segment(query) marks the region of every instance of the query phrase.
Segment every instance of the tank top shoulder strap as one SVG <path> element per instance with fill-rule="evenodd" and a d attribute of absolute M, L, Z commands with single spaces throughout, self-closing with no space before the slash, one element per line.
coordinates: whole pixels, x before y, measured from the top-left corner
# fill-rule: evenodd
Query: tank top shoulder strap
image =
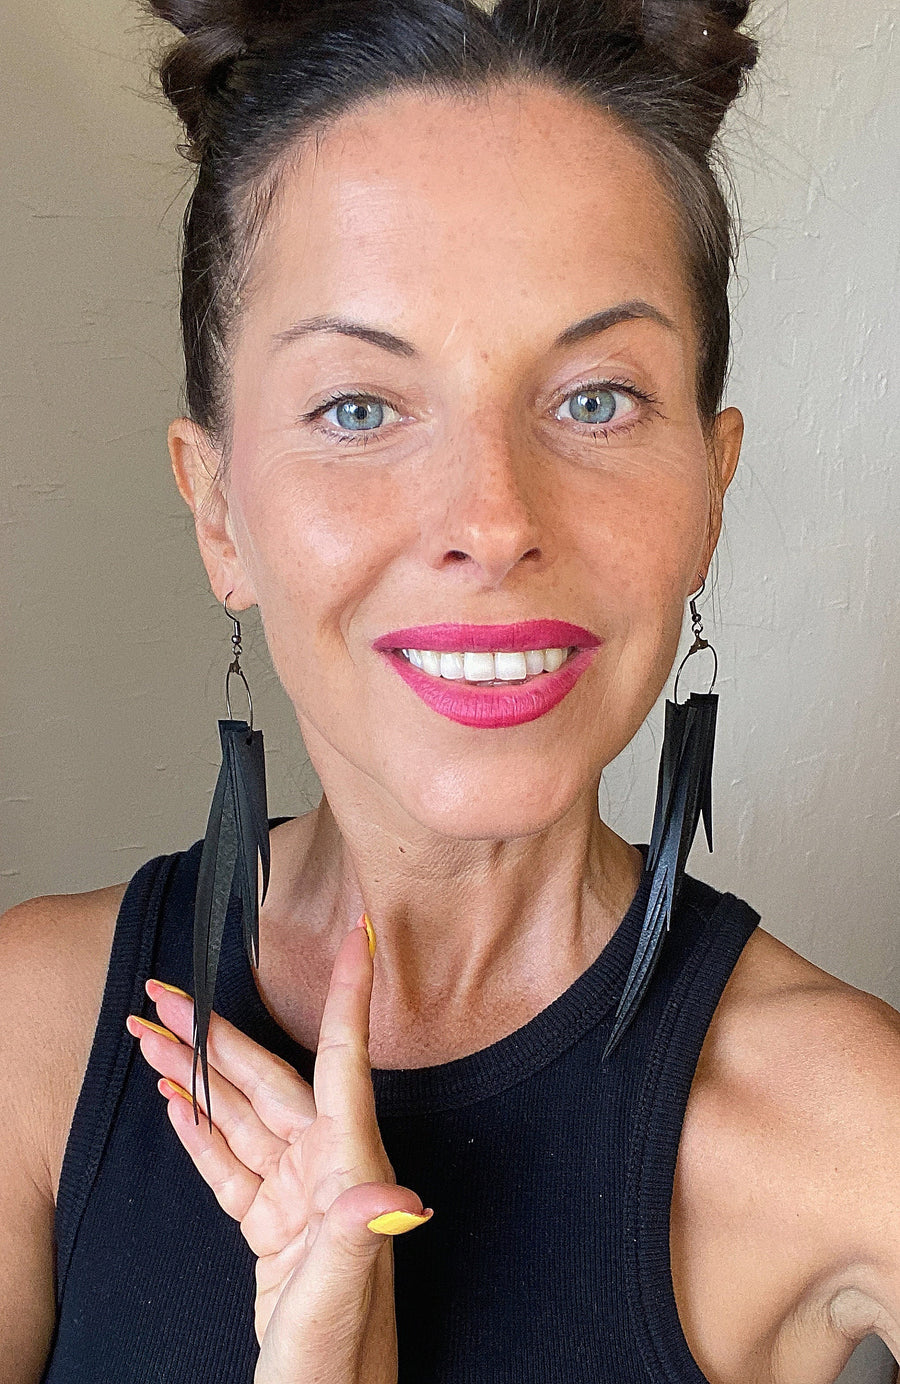
<path fill-rule="evenodd" d="M 57 1304 L 61 1301 L 76 1239 L 125 1088 L 131 1064 L 141 1058 L 125 1025 L 129 1013 L 152 1015 L 152 1009 L 144 988 L 146 979 L 157 975 L 190 992 L 193 984 L 192 925 L 199 858 L 203 843 L 202 837 L 188 849 L 154 857 L 141 866 L 129 881 L 117 916 L 104 990 L 87 1066 L 72 1121 L 61 1168 L 55 1220 L 57 1284 Z M 290 819 L 278 816 L 269 820 L 270 829 Z"/>
<path fill-rule="evenodd" d="M 659 1384 L 708 1384 L 689 1349 L 678 1314 L 670 1261 L 670 1213 L 677 1155 L 689 1095 L 703 1043 L 719 1001 L 744 947 L 759 923 L 760 915 L 744 901 L 686 875 L 681 900 L 644 1008 L 635 1024 L 629 1066 L 640 1078 L 632 1109 L 632 1134 L 625 1173 L 623 1241 L 629 1317 L 649 1377 Z"/>
<path fill-rule="evenodd" d="M 61 1168 L 55 1219 L 57 1278 L 57 1301 L 62 1296 L 77 1232 L 96 1176 L 133 1055 L 134 1044 L 124 1024 L 129 1013 L 141 1013 L 145 1003 L 144 981 L 150 974 L 165 900 L 183 853 L 157 856 L 143 864 L 131 878 L 121 902 L 115 927 L 103 996 L 85 1074 L 74 1113 Z"/>

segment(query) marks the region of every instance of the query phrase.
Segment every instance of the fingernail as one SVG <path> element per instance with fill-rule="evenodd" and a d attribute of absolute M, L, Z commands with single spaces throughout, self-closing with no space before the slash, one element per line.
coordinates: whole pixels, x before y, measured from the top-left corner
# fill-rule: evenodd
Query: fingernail
<path fill-rule="evenodd" d="M 145 989 L 152 984 L 172 993 L 177 994 L 186 998 L 191 999 L 190 994 L 176 986 L 166 983 L 154 978 L 151 978 L 146 982 Z"/>
<path fill-rule="evenodd" d="M 381 1214 L 367 1223 L 367 1228 L 377 1233 L 389 1235 L 401 1234 L 418 1226 L 430 1219 L 433 1214 L 433 1209 L 427 1209 L 423 1214 L 415 1214 L 403 1211 L 393 1211 Z"/>
<path fill-rule="evenodd" d="M 135 1015 L 129 1015 L 126 1024 L 133 1036 L 138 1037 L 141 1035 L 134 1033 L 130 1026 L 132 1024 L 140 1025 L 165 1037 L 180 1045 L 180 1039 L 168 1029 L 158 1024 Z"/>
<path fill-rule="evenodd" d="M 374 929 L 368 914 L 364 912 L 360 921 L 360 926 L 364 927 L 367 934 L 370 957 L 374 958 L 376 947 L 376 938 Z"/>
<path fill-rule="evenodd" d="M 163 1095 L 167 1094 L 165 1087 L 171 1088 L 171 1091 L 185 1099 L 189 1103 L 193 1105 L 193 1101 L 191 1093 L 177 1083 L 168 1078 L 161 1078 L 158 1083 L 158 1088 Z"/>

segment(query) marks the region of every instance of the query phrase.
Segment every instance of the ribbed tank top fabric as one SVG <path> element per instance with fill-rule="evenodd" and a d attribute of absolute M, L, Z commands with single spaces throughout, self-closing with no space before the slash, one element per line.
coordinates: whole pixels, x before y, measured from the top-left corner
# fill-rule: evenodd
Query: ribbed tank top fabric
<path fill-rule="evenodd" d="M 646 873 L 623 920 L 597 958 L 559 997 L 522 1027 L 483 1050 L 435 1067 L 372 1071 L 378 1126 L 399 1183 L 413 1188 L 436 1213 L 427 1226 L 393 1240 L 400 1384 L 709 1384 L 690 1352 L 679 1321 L 670 1270 L 669 1217 L 680 1131 L 700 1049 L 723 988 L 760 917 L 746 903 L 688 876 L 659 963 L 637 1018 L 605 1064 L 600 1060 L 639 935 L 649 884 Z M 223 1212 L 172 1131 L 152 1072 L 124 1026 L 128 1012 L 154 1017 L 143 983 L 151 975 L 191 991 L 193 902 L 202 840 L 186 850 L 148 860 L 132 877 L 120 906 L 97 1028 L 64 1155 L 56 1213 L 56 1332 L 41 1384 L 252 1384 L 258 1349 L 253 1328 L 254 1260 L 235 1222 Z M 242 943 L 238 902 L 233 901 L 226 927 L 216 991 L 216 1010 L 311 1081 L 314 1057 L 280 1028 L 261 1000 Z"/>

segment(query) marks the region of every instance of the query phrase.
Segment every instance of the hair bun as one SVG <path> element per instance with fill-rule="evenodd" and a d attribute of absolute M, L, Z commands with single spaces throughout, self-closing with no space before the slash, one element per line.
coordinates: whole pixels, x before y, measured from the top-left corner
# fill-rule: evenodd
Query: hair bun
<path fill-rule="evenodd" d="M 709 121 L 708 137 L 711 142 L 728 108 L 742 90 L 758 56 L 758 45 L 750 35 L 738 32 L 750 9 L 750 0 L 633 0 L 638 28 L 647 47 L 657 53 L 688 81 L 693 92 L 700 97 L 698 105 Z"/>
<path fill-rule="evenodd" d="M 754 37 L 739 30 L 748 15 L 751 0 L 495 0 L 494 22 L 526 44 L 536 40 L 543 58 L 558 62 L 565 78 L 576 73 L 590 81 L 605 67 L 604 80 L 611 80 L 635 103 L 645 102 L 655 110 L 658 126 L 668 125 L 671 136 L 707 155 L 726 111 L 744 87 L 747 75 L 757 62 L 758 50 Z"/>
<path fill-rule="evenodd" d="M 286 30 L 307 7 L 294 5 L 288 0 L 143 0 L 148 13 L 173 25 L 183 36 L 164 53 L 158 69 L 162 90 L 175 109 L 185 128 L 189 143 L 184 152 L 198 162 L 210 138 L 212 124 L 212 102 L 224 84 L 235 60 L 255 41 Z"/>

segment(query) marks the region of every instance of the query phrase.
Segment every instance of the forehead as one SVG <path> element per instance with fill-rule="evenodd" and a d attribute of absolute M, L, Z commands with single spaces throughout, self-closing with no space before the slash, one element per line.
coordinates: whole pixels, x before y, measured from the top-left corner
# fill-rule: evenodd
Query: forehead
<path fill-rule="evenodd" d="M 287 165 L 253 260 L 253 297 L 262 325 L 283 325 L 296 312 L 351 312 L 389 328 L 405 322 L 421 341 L 426 315 L 437 333 L 463 321 L 529 332 L 546 328 L 548 313 L 563 321 L 626 299 L 644 297 L 686 327 L 690 311 L 675 213 L 663 189 L 650 155 L 609 114 L 553 89 L 510 83 L 464 97 L 413 91 L 395 92 L 352 110 L 300 147 Z"/>

